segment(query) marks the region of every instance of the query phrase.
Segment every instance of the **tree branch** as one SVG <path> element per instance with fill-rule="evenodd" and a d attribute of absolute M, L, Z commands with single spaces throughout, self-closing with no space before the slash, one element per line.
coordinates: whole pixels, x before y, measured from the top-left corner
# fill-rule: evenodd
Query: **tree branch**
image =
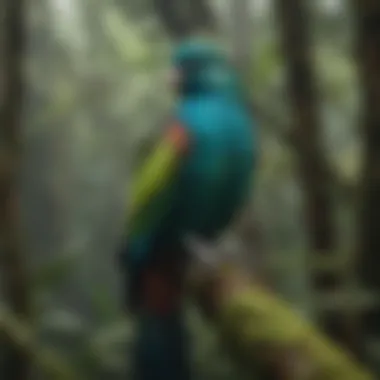
<path fill-rule="evenodd" d="M 230 266 L 213 269 L 207 276 L 194 276 L 197 280 L 194 284 L 190 283 L 190 288 L 202 311 L 206 312 L 218 328 L 223 341 L 228 345 L 230 354 L 249 372 L 257 370 L 254 364 L 258 361 L 266 367 L 279 369 L 281 378 L 286 373 L 285 379 L 311 379 L 336 380 L 340 379 L 361 380 L 374 380 L 373 376 L 368 370 L 357 363 L 350 354 L 334 344 L 283 300 L 277 297 L 256 280 L 252 280 L 251 275 L 241 268 Z M 214 306 L 211 313 L 207 309 L 210 305 Z"/>

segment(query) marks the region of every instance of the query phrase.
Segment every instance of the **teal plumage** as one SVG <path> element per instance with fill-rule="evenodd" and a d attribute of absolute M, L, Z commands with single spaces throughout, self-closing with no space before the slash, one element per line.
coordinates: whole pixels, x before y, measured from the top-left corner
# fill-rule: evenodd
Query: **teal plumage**
<path fill-rule="evenodd" d="M 251 188 L 254 159 L 252 127 L 251 118 L 246 109 L 229 97 L 222 94 L 206 94 L 206 95 L 190 97 L 181 103 L 178 108 L 178 118 L 187 124 L 194 146 L 191 155 L 185 163 L 179 181 L 180 205 L 178 215 L 185 216 L 175 221 L 176 233 L 181 234 L 188 232 L 211 238 L 215 236 L 227 226 L 233 216 L 248 198 Z"/>
<path fill-rule="evenodd" d="M 215 45 L 201 41 L 190 41 L 182 44 L 176 51 L 173 59 L 174 65 L 180 72 L 180 81 L 178 89 L 178 101 L 173 114 L 176 140 L 186 142 L 186 148 L 178 150 L 170 165 L 172 171 L 164 185 L 154 187 L 151 193 L 133 218 L 126 248 L 122 253 L 122 267 L 128 271 L 128 307 L 137 313 L 139 328 L 136 343 L 135 380 L 184 380 L 190 377 L 188 358 L 188 344 L 184 327 L 181 303 L 182 273 L 186 263 L 186 251 L 183 242 L 187 234 L 195 234 L 207 239 L 214 239 L 225 229 L 247 200 L 252 189 L 257 143 L 255 133 L 256 127 L 245 101 L 237 75 L 229 63 L 224 52 Z M 157 184 L 166 171 L 164 165 L 155 176 Z M 148 284 L 155 275 L 156 282 L 149 288 Z M 135 190 L 137 199 L 141 190 Z M 161 287 L 161 294 L 156 292 Z"/>

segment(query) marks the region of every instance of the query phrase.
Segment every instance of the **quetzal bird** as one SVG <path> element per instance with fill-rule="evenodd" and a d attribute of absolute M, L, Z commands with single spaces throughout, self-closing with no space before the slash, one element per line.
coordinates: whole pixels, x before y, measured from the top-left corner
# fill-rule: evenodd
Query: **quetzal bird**
<path fill-rule="evenodd" d="M 133 363 L 133 379 L 138 380 L 186 380 L 190 378 L 189 353 L 189 344 L 183 316 L 183 275 L 186 268 L 186 247 L 184 243 L 187 234 L 196 235 L 208 240 L 215 239 L 222 232 L 249 197 L 252 185 L 256 153 L 255 125 L 236 72 L 222 49 L 215 44 L 204 40 L 189 39 L 178 46 L 174 53 L 173 66 L 179 74 L 176 88 L 177 99 L 172 118 L 152 153 L 138 171 L 133 184 L 127 229 L 126 243 L 121 255 L 122 270 L 125 271 L 126 305 L 128 310 L 135 314 L 137 324 Z"/>

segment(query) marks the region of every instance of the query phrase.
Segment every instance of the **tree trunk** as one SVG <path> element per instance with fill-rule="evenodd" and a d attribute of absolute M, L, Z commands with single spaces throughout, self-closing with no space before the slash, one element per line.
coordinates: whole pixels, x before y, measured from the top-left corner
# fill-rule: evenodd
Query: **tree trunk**
<path fill-rule="evenodd" d="M 17 178 L 20 159 L 20 132 L 22 92 L 23 87 L 22 78 L 22 69 L 24 46 L 24 2 L 20 0 L 8 0 L 0 3 L 1 16 L 0 29 L 1 42 L 0 49 L 0 88 L 1 92 L 0 105 L 0 121 L 1 129 L 0 142 L 1 146 L 0 157 L 0 237 L 1 241 L 0 264 L 2 271 L 1 276 L 3 280 L 3 293 L 8 305 L 16 315 L 23 319 L 30 318 L 30 298 L 28 292 L 29 288 L 26 281 L 26 275 L 20 250 L 20 239 L 18 235 L 18 213 Z M 29 371 L 29 361 L 19 347 L 6 339 L 4 364 L 5 368 L 4 379 L 23 380 L 27 378 Z"/>
<path fill-rule="evenodd" d="M 307 227 L 309 248 L 318 257 L 326 257 L 326 255 L 333 254 L 337 247 L 334 209 L 331 190 L 332 186 L 330 173 L 323 151 L 321 127 L 319 117 L 317 92 L 310 48 L 310 37 L 308 12 L 306 8 L 306 2 L 299 0 L 276 0 L 278 18 L 280 23 L 283 50 L 286 60 L 288 84 L 288 89 L 293 110 L 294 127 L 292 134 L 294 141 L 295 152 L 298 157 L 298 166 L 300 182 L 304 192 L 305 220 Z M 321 317 L 321 324 L 329 335 L 352 348 L 352 342 L 351 329 L 346 325 L 344 315 L 338 311 Z M 312 283 L 315 290 L 320 293 L 325 294 L 338 290 L 341 286 L 340 279 L 336 275 L 325 272 L 313 273 Z"/>
<path fill-rule="evenodd" d="M 380 235 L 379 231 L 380 215 L 380 2 L 376 0 L 353 0 L 353 9 L 357 19 L 357 55 L 359 67 L 359 73 L 362 85 L 363 119 L 362 127 L 364 147 L 364 156 L 361 199 L 361 207 L 359 211 L 358 226 L 358 266 L 359 274 L 362 284 L 379 297 L 380 291 L 380 274 L 378 257 L 380 250 Z M 365 311 L 362 320 L 364 337 L 369 337 L 380 343 L 380 307 L 378 306 L 369 311 Z M 380 363 L 379 356 L 376 361 Z"/>

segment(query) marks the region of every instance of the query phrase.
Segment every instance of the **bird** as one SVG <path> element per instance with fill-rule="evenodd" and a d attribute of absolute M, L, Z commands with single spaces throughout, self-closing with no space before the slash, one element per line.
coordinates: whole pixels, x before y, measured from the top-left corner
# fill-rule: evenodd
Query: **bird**
<path fill-rule="evenodd" d="M 189 256 L 185 243 L 187 236 L 198 236 L 208 241 L 216 240 L 230 224 L 251 197 L 257 158 L 257 125 L 250 109 L 241 79 L 224 49 L 215 42 L 205 38 L 193 37 L 182 41 L 174 50 L 172 57 L 172 69 L 176 72 L 175 101 L 169 120 L 152 151 L 137 170 L 132 182 L 127 210 L 125 233 L 119 257 L 124 281 L 122 286 L 125 292 L 124 307 L 135 316 L 136 325 L 132 364 L 132 379 L 137 380 L 187 380 L 191 378 L 190 342 L 184 315 L 184 280 Z"/>

